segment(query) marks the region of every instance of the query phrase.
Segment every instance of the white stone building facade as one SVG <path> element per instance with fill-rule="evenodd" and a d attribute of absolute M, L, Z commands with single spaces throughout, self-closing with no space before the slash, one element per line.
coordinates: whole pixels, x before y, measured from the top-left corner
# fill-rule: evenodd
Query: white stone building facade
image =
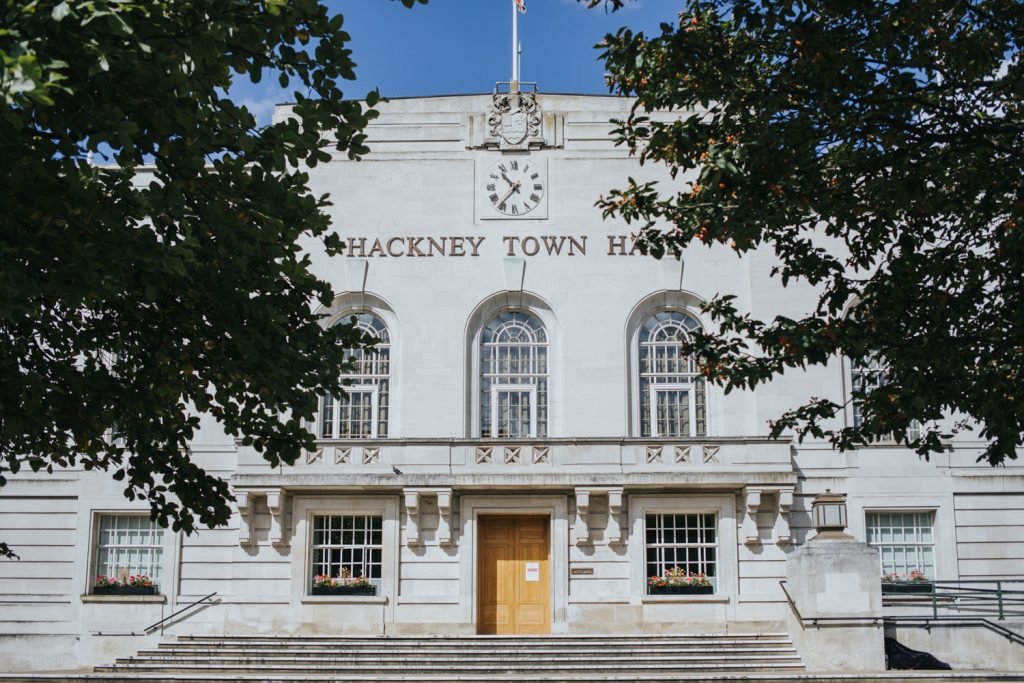
<path fill-rule="evenodd" d="M 594 201 L 629 177 L 670 179 L 640 165 L 610 139 L 611 119 L 627 116 L 630 99 L 542 94 L 498 102 L 490 95 L 405 99 L 387 103 L 369 129 L 370 156 L 356 163 L 341 158 L 312 170 L 313 192 L 332 194 L 334 225 L 346 244 L 346 255 L 328 259 L 316 243 L 306 244 L 318 271 L 339 293 L 324 323 L 356 318 L 381 343 L 362 357 L 347 399 L 325 398 L 317 424 L 318 446 L 293 467 L 274 469 L 207 420 L 192 447 L 195 460 L 231 481 L 239 508 L 229 527 L 185 536 L 152 528 L 144 506 L 123 499 L 120 485 L 101 474 L 73 470 L 14 478 L 0 494 L 0 531 L 23 559 L 0 564 L 0 656 L 14 669 L 41 665 L 29 653 L 52 652 L 45 668 L 81 667 L 142 646 L 147 637 L 93 635 L 134 632 L 211 593 L 211 603 L 165 625 L 162 633 L 405 634 L 664 632 L 785 629 L 789 608 L 779 582 L 786 577 L 786 557 L 810 538 L 810 500 L 827 489 L 848 494 L 849 533 L 881 550 L 879 572 L 918 569 L 937 579 L 1024 579 L 1024 472 L 1016 461 L 997 469 L 975 462 L 982 445 L 963 434 L 929 461 L 887 443 L 839 454 L 823 443 L 767 439 L 767 421 L 814 395 L 845 402 L 852 384 L 868 377 L 839 357 L 825 367 L 790 373 L 755 391 L 723 394 L 674 351 L 682 334 L 712 325 L 698 307 L 716 294 L 731 294 L 756 316 L 801 315 L 813 306 L 814 292 L 770 279 L 771 256 L 757 253 L 739 258 L 727 247 L 691 248 L 680 260 L 655 260 L 632 251 L 629 225 L 603 221 Z M 646 580 L 674 567 L 710 576 L 710 595 L 653 595 Z M 96 595 L 94 577 L 126 572 L 152 575 L 159 591 L 153 596 Z M 373 584 L 373 595 L 314 595 L 313 576 L 364 576 Z"/>

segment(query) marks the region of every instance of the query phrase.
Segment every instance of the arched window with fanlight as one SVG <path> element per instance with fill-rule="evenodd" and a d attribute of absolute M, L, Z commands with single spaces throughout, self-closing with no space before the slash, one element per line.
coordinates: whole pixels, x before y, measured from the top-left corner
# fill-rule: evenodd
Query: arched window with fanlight
<path fill-rule="evenodd" d="M 375 339 L 376 343 L 372 348 L 348 350 L 347 355 L 354 358 L 354 366 L 351 372 L 343 377 L 351 383 L 345 386 L 345 397 L 326 395 L 321 398 L 319 429 L 321 438 L 382 438 L 387 437 L 389 418 L 390 352 L 390 337 L 386 326 L 380 319 L 369 313 L 356 313 L 351 316 L 344 316 L 345 322 L 355 316 L 357 328 L 365 334 Z"/>
<path fill-rule="evenodd" d="M 483 328 L 480 343 L 480 408 L 479 419 L 481 436 L 514 438 L 545 437 L 548 431 L 548 340 L 544 326 L 528 312 L 507 311 L 493 318 Z"/>
<path fill-rule="evenodd" d="M 702 436 L 706 434 L 706 389 L 704 377 L 700 375 L 692 357 L 682 354 L 682 342 L 689 333 L 700 328 L 698 321 L 681 311 L 663 311 L 650 316 L 640 327 L 638 338 L 639 401 L 640 435 L 648 437 L 683 437 Z"/>
<path fill-rule="evenodd" d="M 888 365 L 884 359 L 877 355 L 870 355 L 860 361 L 850 361 L 850 381 L 852 393 L 852 423 L 854 427 L 859 428 L 863 426 L 864 420 L 862 401 L 873 392 L 887 386 L 891 383 Z M 908 442 L 919 437 L 921 429 L 918 421 L 912 420 L 906 429 Z M 895 436 L 890 433 L 878 437 L 878 442 L 895 442 Z"/>

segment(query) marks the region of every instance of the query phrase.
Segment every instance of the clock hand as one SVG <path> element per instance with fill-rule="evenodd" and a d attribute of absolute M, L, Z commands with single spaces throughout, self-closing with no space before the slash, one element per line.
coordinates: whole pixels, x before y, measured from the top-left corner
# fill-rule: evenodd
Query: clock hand
<path fill-rule="evenodd" d="M 504 171 L 500 171 L 501 175 L 501 177 L 511 186 L 516 184 L 514 182 L 509 179 Z"/>
<path fill-rule="evenodd" d="M 505 193 L 495 204 L 499 205 L 503 204 L 513 192 L 518 192 L 518 184 L 513 184 Z"/>

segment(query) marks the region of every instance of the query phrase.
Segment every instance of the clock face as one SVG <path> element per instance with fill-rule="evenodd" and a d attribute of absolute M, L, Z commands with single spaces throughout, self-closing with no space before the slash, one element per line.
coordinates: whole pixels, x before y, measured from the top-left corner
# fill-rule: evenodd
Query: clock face
<path fill-rule="evenodd" d="M 496 210 L 508 216 L 522 216 L 534 210 L 540 203 L 544 193 L 544 181 L 541 167 L 524 159 L 504 159 L 492 165 L 484 176 L 484 188 L 487 199 Z"/>

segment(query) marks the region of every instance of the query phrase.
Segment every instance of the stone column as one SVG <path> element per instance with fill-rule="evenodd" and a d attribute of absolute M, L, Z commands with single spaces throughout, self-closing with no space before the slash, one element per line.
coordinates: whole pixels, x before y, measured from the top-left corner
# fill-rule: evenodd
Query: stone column
<path fill-rule="evenodd" d="M 798 619 L 791 606 L 787 607 L 789 628 L 795 644 L 809 672 L 831 672 L 884 671 L 884 649 L 879 554 L 877 549 L 860 542 L 842 532 L 822 531 L 805 545 L 788 556 L 786 587 L 802 619 Z M 828 618 L 815 624 L 814 618 Z"/>

